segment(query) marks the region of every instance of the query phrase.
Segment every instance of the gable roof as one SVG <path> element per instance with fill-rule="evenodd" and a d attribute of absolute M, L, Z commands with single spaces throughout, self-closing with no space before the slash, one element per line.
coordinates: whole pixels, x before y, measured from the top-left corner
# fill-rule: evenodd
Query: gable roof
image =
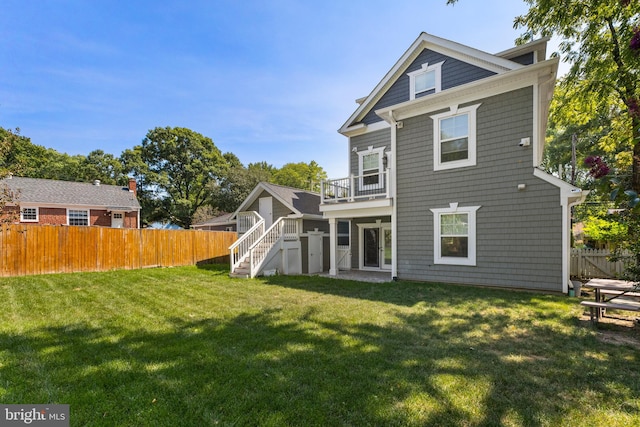
<path fill-rule="evenodd" d="M 319 207 L 321 201 L 319 193 L 299 189 L 265 182 L 260 182 L 243 202 L 237 210 L 233 213 L 233 218 L 236 218 L 237 213 L 242 211 L 248 207 L 265 191 L 269 193 L 280 202 L 291 210 L 295 215 L 306 216 L 315 216 L 322 217 Z"/>
<path fill-rule="evenodd" d="M 1 180 L 0 182 L 8 187 L 10 191 L 18 194 L 17 201 L 24 204 L 69 207 L 81 206 L 86 207 L 102 207 L 106 209 L 123 210 L 140 210 L 140 204 L 132 191 L 127 187 L 99 184 L 42 179 L 19 177 L 11 177 Z"/>
<path fill-rule="evenodd" d="M 351 126 L 355 125 L 375 106 L 377 102 L 391 86 L 405 71 L 413 61 L 425 48 L 500 74 L 509 71 L 522 68 L 523 65 L 496 55 L 490 54 L 480 50 L 422 32 L 418 37 L 367 97 L 359 100 L 359 105 L 356 110 L 338 131 L 345 134 Z"/>

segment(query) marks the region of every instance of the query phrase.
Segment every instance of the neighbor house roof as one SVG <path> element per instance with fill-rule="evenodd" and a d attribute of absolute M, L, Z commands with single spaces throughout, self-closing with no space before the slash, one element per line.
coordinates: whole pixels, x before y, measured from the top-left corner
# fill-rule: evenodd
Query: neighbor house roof
<path fill-rule="evenodd" d="M 264 182 L 260 182 L 243 202 L 234 214 L 234 218 L 237 213 L 242 211 L 252 204 L 260 195 L 264 191 L 269 193 L 287 207 L 295 214 L 300 215 L 312 215 L 322 217 L 319 207 L 321 202 L 319 193 Z"/>
<path fill-rule="evenodd" d="M 79 206 L 110 209 L 115 210 L 140 210 L 140 205 L 134 193 L 126 186 L 105 185 L 98 182 L 94 183 L 73 182 L 45 179 L 18 177 L 9 177 L 0 181 L 5 185 L 15 194 L 18 203 L 43 206 Z"/>
<path fill-rule="evenodd" d="M 197 228 L 211 226 L 220 226 L 231 225 L 236 223 L 236 221 L 233 217 L 234 213 L 227 213 L 211 218 L 207 220 L 196 224 L 192 224 L 191 228 Z"/>

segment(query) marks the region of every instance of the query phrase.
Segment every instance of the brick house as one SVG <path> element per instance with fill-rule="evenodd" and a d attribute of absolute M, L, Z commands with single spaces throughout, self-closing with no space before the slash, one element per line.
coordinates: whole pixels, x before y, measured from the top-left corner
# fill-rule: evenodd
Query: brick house
<path fill-rule="evenodd" d="M 0 185 L 6 186 L 9 192 L 14 196 L 16 203 L 5 206 L 5 211 L 16 213 L 19 205 L 19 219 L 17 223 L 24 224 L 98 226 L 116 228 L 140 228 L 140 205 L 136 196 L 136 183 L 134 179 L 130 179 L 126 187 L 101 184 L 99 180 L 92 183 L 72 182 L 53 180 L 10 176 L 0 181 Z"/>

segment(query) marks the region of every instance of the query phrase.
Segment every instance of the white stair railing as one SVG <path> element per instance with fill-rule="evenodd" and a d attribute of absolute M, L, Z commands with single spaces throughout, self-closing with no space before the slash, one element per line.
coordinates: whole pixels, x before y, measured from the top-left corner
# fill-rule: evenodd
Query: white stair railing
<path fill-rule="evenodd" d="M 280 240 L 289 241 L 295 241 L 299 239 L 299 221 L 295 219 L 289 218 L 281 217 L 253 244 L 249 250 L 250 254 L 250 264 L 251 272 L 250 277 L 255 277 L 259 272 L 267 256 L 271 250 Z"/>
<path fill-rule="evenodd" d="M 243 234 L 253 228 L 255 224 L 257 224 L 262 218 L 257 212 L 253 211 L 247 211 L 243 212 L 238 212 L 237 217 L 237 230 L 238 234 Z"/>
<path fill-rule="evenodd" d="M 249 229 L 233 244 L 229 247 L 230 255 L 231 273 L 233 273 L 250 253 L 250 249 L 260 238 L 264 233 L 264 225 L 265 221 L 261 216 L 260 219 Z"/>

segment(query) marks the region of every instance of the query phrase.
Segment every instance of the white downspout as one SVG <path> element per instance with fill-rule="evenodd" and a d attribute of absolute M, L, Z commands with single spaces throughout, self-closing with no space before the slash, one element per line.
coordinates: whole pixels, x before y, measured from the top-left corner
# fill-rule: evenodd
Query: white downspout
<path fill-rule="evenodd" d="M 396 184 L 397 168 L 396 154 L 397 138 L 397 122 L 393 116 L 393 112 L 389 110 L 389 121 L 391 124 L 391 158 L 390 164 L 391 172 L 389 177 L 391 189 L 392 205 L 391 223 L 392 251 L 392 271 L 391 275 L 393 280 L 397 280 L 398 276 L 397 268 L 398 264 L 398 255 L 397 247 L 398 249 L 397 222 L 397 188 Z"/>

